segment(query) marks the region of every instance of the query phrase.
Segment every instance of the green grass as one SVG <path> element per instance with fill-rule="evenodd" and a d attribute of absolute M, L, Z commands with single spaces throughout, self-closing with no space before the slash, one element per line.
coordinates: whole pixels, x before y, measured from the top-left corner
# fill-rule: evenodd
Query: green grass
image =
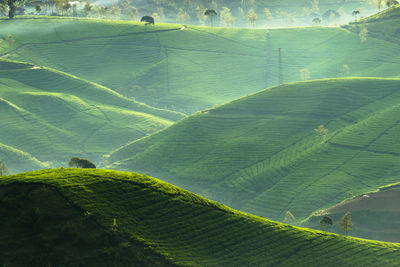
<path fill-rule="evenodd" d="M 235 208 L 277 220 L 282 220 L 286 211 L 291 211 L 297 219 L 305 218 L 315 210 L 326 208 L 343 200 L 349 191 L 358 194 L 398 180 L 400 171 L 398 137 L 400 133 L 399 120 L 400 79 L 347 78 L 322 80 L 290 84 L 265 90 L 256 94 L 237 100 L 217 108 L 200 112 L 158 133 L 134 142 L 114 152 L 103 165 L 114 169 L 135 171 L 158 177 L 196 193 L 229 205 Z M 323 124 L 329 131 L 326 144 L 321 144 L 314 134 L 314 128 Z"/>
<path fill-rule="evenodd" d="M 55 189 L 39 183 L 31 184 L 14 183 L 0 187 L 0 198 L 1 202 L 0 213 L 2 219 L 0 223 L 0 265 L 5 266 L 173 266 L 160 255 L 151 250 L 142 242 L 129 238 L 128 234 L 115 233 L 111 231 L 110 227 L 103 227 L 91 218 L 90 213 L 85 213 L 78 207 L 73 205 Z"/>
<path fill-rule="evenodd" d="M 64 73 L 45 68 L 37 68 L 32 65 L 4 61 L 0 61 L 0 111 L 1 115 L 0 128 L 0 142 L 7 146 L 7 151 L 23 151 L 36 158 L 36 163 L 25 163 L 27 156 L 15 156 L 6 153 L 2 159 L 12 172 L 29 170 L 40 165 L 38 161 L 49 161 L 66 164 L 67 160 L 74 155 L 89 157 L 95 161 L 99 161 L 102 156 L 134 139 L 140 138 L 172 124 L 172 122 L 183 117 L 182 114 L 154 108 L 126 98 L 109 89 Z"/>
<path fill-rule="evenodd" d="M 146 28 L 137 22 L 39 17 L 21 17 L 12 21 L 0 20 L 0 35 L 5 36 L 11 34 L 16 41 L 10 49 L 4 40 L 0 45 L 0 51 L 6 57 L 32 63 L 39 66 L 51 67 L 106 86 L 125 95 L 134 96 L 137 100 L 153 106 L 189 113 L 233 100 L 244 95 L 278 84 L 278 48 L 282 48 L 283 76 L 285 82 L 301 80 L 300 70 L 308 69 L 312 79 L 339 77 L 344 63 L 350 67 L 350 76 L 393 77 L 400 77 L 397 67 L 399 44 L 378 39 L 370 38 L 365 43 L 361 43 L 358 35 L 343 28 L 326 28 L 318 27 L 279 29 L 270 30 L 267 42 L 267 30 L 212 28 L 191 26 L 181 30 L 181 25 L 169 24 L 158 24 Z"/>
<path fill-rule="evenodd" d="M 129 235 L 132 239 L 140 240 L 175 264 L 189 266 L 242 266 L 246 265 L 257 266 L 364 266 L 395 266 L 399 264 L 400 248 L 398 244 L 364 240 L 317 231 L 304 229 L 278 223 L 259 217 L 234 210 L 173 186 L 164 182 L 138 174 L 101 170 L 65 169 L 45 170 L 3 177 L 0 182 L 3 187 L 12 184 L 43 184 L 60 192 L 70 203 L 91 214 L 90 216 L 102 226 L 108 228 L 116 217 L 119 227 L 119 233 Z M 15 218 L 7 217 L 8 221 Z M 2 227 L 2 231 L 8 230 Z"/>

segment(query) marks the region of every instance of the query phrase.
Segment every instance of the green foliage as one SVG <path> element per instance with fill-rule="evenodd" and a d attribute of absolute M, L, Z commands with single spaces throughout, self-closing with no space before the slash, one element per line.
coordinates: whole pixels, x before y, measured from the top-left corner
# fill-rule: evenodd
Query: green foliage
<path fill-rule="evenodd" d="M 327 216 L 323 216 L 322 220 L 321 218 L 320 225 L 323 227 L 321 228 L 330 227 L 333 225 L 333 221 L 331 217 Z"/>
<path fill-rule="evenodd" d="M 377 266 L 397 266 L 400 253 L 400 244 L 378 242 L 346 237 L 328 233 L 293 227 L 234 210 L 191 193 L 156 179 L 137 174 L 103 170 L 73 169 L 56 169 L 39 171 L 11 176 L 0 180 L 0 184 L 5 185 L 14 183 L 45 184 L 49 187 L 57 189 L 60 193 L 81 210 L 90 212 L 92 217 L 105 229 L 109 229 L 110 225 L 114 218 L 118 218 L 119 229 L 117 233 L 128 235 L 147 244 L 160 254 L 164 255 L 172 262 L 178 265 L 193 266 L 232 266 L 255 265 L 311 266 L 317 257 L 319 265 L 328 265 L 333 262 L 341 266 L 366 265 L 372 262 Z M 41 214 L 46 212 L 40 207 Z M 52 203 L 46 199 L 44 203 Z M 110 250 L 116 247 L 110 245 Z"/>
<path fill-rule="evenodd" d="M 95 164 L 93 164 L 90 160 L 86 159 L 82 159 L 78 157 L 72 157 L 68 164 L 69 167 L 84 168 L 96 168 Z"/>
<path fill-rule="evenodd" d="M 349 231 L 353 230 L 352 229 L 351 226 L 353 225 L 351 219 L 351 213 L 349 212 L 347 212 L 341 219 L 338 223 L 339 223 L 341 230 L 345 232 L 346 234 L 347 235 Z"/>
<path fill-rule="evenodd" d="M 6 175 L 8 174 L 8 170 L 4 162 L 0 160 L 0 176 Z"/>
<path fill-rule="evenodd" d="M 295 222 L 296 220 L 296 219 L 293 214 L 289 211 L 288 210 L 285 214 L 285 216 L 283 221 L 284 223 L 291 224 Z"/>

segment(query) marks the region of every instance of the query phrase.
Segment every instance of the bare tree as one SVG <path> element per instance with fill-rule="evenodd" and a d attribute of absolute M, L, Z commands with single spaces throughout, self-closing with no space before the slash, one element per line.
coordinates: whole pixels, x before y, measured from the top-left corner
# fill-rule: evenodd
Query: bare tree
<path fill-rule="evenodd" d="M 253 28 L 255 27 L 258 17 L 258 16 L 254 10 L 255 9 L 251 8 L 250 9 L 247 13 L 247 19 L 250 25 L 251 24 L 253 27 Z"/>

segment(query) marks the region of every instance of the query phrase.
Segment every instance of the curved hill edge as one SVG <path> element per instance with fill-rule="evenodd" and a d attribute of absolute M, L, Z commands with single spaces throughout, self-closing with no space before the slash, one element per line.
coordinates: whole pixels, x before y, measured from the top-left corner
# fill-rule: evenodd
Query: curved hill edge
<path fill-rule="evenodd" d="M 64 169 L 54 169 L 7 176 L 0 180 L 0 185 L 15 183 L 43 183 L 57 188 L 62 194 L 84 210 L 90 212 L 99 223 L 106 227 L 112 225 L 112 218 L 117 218 L 121 231 L 137 237 L 176 264 L 187 265 L 202 265 L 225 266 L 234 264 L 246 264 L 284 266 L 292 264 L 314 266 L 316 257 L 320 258 L 320 262 L 327 264 L 334 262 L 348 267 L 356 261 L 361 264 L 369 263 L 375 266 L 382 264 L 394 267 L 400 252 L 400 244 L 365 240 L 286 225 L 232 209 L 156 179 L 133 173 L 106 170 Z M 143 201 L 144 207 L 136 206 Z M 198 215 L 185 214 L 189 211 Z M 135 197 L 129 201 L 128 196 Z M 347 253 L 340 252 L 345 248 Z M 285 247 L 284 252 L 281 246 Z"/>

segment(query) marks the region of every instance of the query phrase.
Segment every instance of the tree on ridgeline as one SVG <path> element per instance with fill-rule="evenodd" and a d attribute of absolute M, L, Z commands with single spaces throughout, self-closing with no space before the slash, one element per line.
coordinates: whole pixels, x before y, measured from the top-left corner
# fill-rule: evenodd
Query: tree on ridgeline
<path fill-rule="evenodd" d="M 6 175 L 8 174 L 8 170 L 4 162 L 0 160 L 0 176 Z"/>
<path fill-rule="evenodd" d="M 396 5 L 399 3 L 397 1 L 393 0 L 386 0 L 385 3 L 387 7 L 391 7 Z"/>
<path fill-rule="evenodd" d="M 41 13 L 42 9 L 40 5 L 41 4 L 37 4 L 36 6 L 35 4 L 35 9 L 37 14 L 39 15 Z"/>
<path fill-rule="evenodd" d="M 83 168 L 96 168 L 95 164 L 93 164 L 90 160 L 86 159 L 82 159 L 78 157 L 72 157 L 68 164 L 70 166 L 68 167 Z"/>
<path fill-rule="evenodd" d="M 321 219 L 320 224 L 323 229 L 324 229 L 328 227 L 331 227 L 333 225 L 333 221 L 331 217 L 327 216 L 325 216 Z"/>
<path fill-rule="evenodd" d="M 211 25 L 211 27 L 213 27 L 213 23 L 214 17 L 218 16 L 217 15 L 217 12 L 213 9 L 207 9 L 204 14 L 206 16 L 209 18 Z"/>
<path fill-rule="evenodd" d="M 352 230 L 351 226 L 353 225 L 351 219 L 351 214 L 352 213 L 348 212 L 341 218 L 340 222 L 339 220 L 340 229 L 346 233 L 347 236 L 348 232 Z"/>
<path fill-rule="evenodd" d="M 352 13 L 352 14 L 355 18 L 355 21 L 357 21 L 357 17 L 360 13 L 360 11 L 358 10 L 354 10 Z"/>
<path fill-rule="evenodd" d="M 140 21 L 145 23 L 146 26 L 150 24 L 154 25 L 155 23 L 154 18 L 150 16 L 146 16 L 148 15 L 144 16 L 143 16 Z"/>
<path fill-rule="evenodd" d="M 283 223 L 290 224 L 294 223 L 296 220 L 296 219 L 293 214 L 289 211 L 288 210 L 285 214 L 285 216 L 283 222 Z"/>
<path fill-rule="evenodd" d="M 306 68 L 302 69 L 300 71 L 301 80 L 303 81 L 306 81 L 310 79 L 311 77 L 309 70 Z"/>
<path fill-rule="evenodd" d="M 83 10 L 86 17 L 88 17 L 90 14 L 93 7 L 91 3 L 88 1 L 87 1 L 84 6 Z"/>
<path fill-rule="evenodd" d="M 250 9 L 247 13 L 247 19 L 250 25 L 251 24 L 254 29 L 258 18 L 258 16 L 254 10 L 255 9 L 251 8 Z"/>
<path fill-rule="evenodd" d="M 323 20 L 328 22 L 331 23 L 336 20 L 340 18 L 340 14 L 337 11 L 333 10 L 328 10 L 324 12 L 322 16 Z"/>
<path fill-rule="evenodd" d="M 321 24 L 322 20 L 318 17 L 317 17 L 313 19 L 312 22 L 313 24 L 317 26 Z"/>
<path fill-rule="evenodd" d="M 361 43 L 363 43 L 367 41 L 368 34 L 368 30 L 365 24 L 361 27 L 361 29 L 359 35 Z"/>
<path fill-rule="evenodd" d="M 229 8 L 225 7 L 223 7 L 220 13 L 220 26 L 223 27 L 233 27 L 234 20 L 235 20 L 231 13 Z"/>
<path fill-rule="evenodd" d="M 18 1 L 14 0 L 7 0 L 7 4 L 9 8 L 8 14 L 9 18 L 9 19 L 13 19 L 15 17 L 17 8 L 16 3 Z"/>
<path fill-rule="evenodd" d="M 179 24 L 186 24 L 190 23 L 191 19 L 190 15 L 181 8 L 180 9 L 179 7 L 178 12 L 176 16 L 176 22 Z"/>

